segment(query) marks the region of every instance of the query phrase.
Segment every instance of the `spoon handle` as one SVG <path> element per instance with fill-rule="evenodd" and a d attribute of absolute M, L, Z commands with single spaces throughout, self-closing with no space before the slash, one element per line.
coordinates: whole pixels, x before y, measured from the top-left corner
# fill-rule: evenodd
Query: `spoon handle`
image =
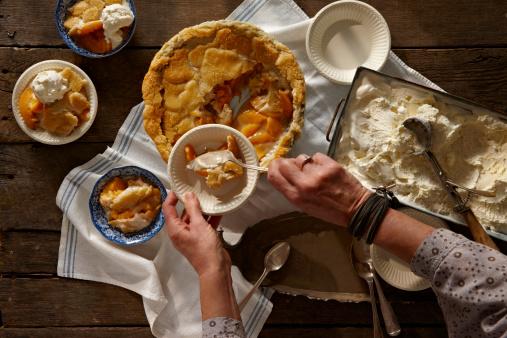
<path fill-rule="evenodd" d="M 252 165 L 245 163 L 235 158 L 231 160 L 244 168 L 258 171 L 263 172 L 268 172 L 268 168 Z"/>
<path fill-rule="evenodd" d="M 367 279 L 367 283 L 369 288 L 370 296 L 370 300 L 372 308 L 373 318 L 373 324 L 374 338 L 384 338 L 384 337 L 380 323 L 376 304 L 376 300 L 374 290 L 373 283 L 373 279 L 371 278 L 372 279 Z"/>
<path fill-rule="evenodd" d="M 389 336 L 397 336 L 401 333 L 401 329 L 395 314 L 390 304 L 385 297 L 381 286 L 375 272 L 373 270 L 374 281 L 379 300 L 381 311 L 384 321 L 387 332 Z"/>
<path fill-rule="evenodd" d="M 259 287 L 268 274 L 270 272 L 265 268 L 262 274 L 252 288 L 239 304 L 238 306 L 240 311 L 241 312 L 244 308 L 252 296 Z"/>

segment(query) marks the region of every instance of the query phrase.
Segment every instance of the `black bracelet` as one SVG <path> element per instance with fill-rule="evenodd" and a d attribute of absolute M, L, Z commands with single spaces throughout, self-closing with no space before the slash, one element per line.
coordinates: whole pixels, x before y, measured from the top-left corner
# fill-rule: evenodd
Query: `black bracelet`
<path fill-rule="evenodd" d="M 388 188 L 384 187 L 379 188 L 375 188 L 375 193 L 368 197 L 368 198 L 356 211 L 349 222 L 348 227 L 349 232 L 356 238 L 362 238 L 365 234 L 367 244 L 372 244 L 379 227 L 383 220 L 389 208 L 397 208 L 399 204 L 398 200 Z"/>

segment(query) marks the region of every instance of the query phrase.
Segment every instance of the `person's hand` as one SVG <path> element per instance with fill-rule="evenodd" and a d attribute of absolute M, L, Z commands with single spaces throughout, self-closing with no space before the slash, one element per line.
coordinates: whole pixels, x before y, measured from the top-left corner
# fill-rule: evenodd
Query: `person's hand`
<path fill-rule="evenodd" d="M 362 186 L 360 182 L 335 161 L 327 156 L 317 152 L 310 160 L 305 161 L 309 156 L 300 154 L 297 158 L 287 159 L 277 159 L 271 162 L 268 173 L 268 179 L 274 187 L 284 194 L 289 201 L 310 215 L 341 226 L 346 226 L 355 211 L 370 194 L 367 189 Z"/>
<path fill-rule="evenodd" d="M 207 221 L 203 217 L 198 199 L 193 193 L 186 193 L 183 198 L 183 202 L 185 207 L 185 213 L 179 218 L 175 205 L 179 202 L 176 196 L 172 191 L 164 202 L 162 208 L 163 213 L 165 217 L 167 231 L 175 247 L 184 255 L 200 276 L 222 271 L 229 271 L 231 264 L 230 259 L 219 238 L 215 229 L 210 223 L 214 223 L 217 218 L 213 218 Z"/>

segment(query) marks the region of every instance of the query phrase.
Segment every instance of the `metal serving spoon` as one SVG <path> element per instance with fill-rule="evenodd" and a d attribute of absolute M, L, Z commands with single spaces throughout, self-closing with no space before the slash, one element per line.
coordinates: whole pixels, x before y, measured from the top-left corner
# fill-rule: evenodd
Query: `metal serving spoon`
<path fill-rule="evenodd" d="M 270 249 L 266 254 L 264 258 L 264 271 L 247 295 L 243 299 L 239 304 L 239 310 L 242 311 L 254 293 L 259 287 L 269 273 L 281 269 L 287 260 L 290 252 L 290 244 L 287 242 L 279 242 Z"/>
<path fill-rule="evenodd" d="M 466 206 L 466 199 L 465 202 L 456 190 L 457 185 L 449 180 L 447 175 L 432 152 L 431 147 L 432 130 L 431 125 L 428 121 L 412 117 L 403 122 L 404 127 L 405 127 L 414 133 L 418 142 L 422 145 L 424 149 L 422 152 L 430 162 L 442 185 L 445 189 L 452 200 L 456 204 L 454 208 L 456 212 L 461 213 L 469 227 L 471 233 L 475 241 L 490 247 L 498 251 L 499 249 L 483 228 L 470 208 Z M 471 193 L 488 196 L 485 192 L 471 189 L 465 189 Z"/>
<path fill-rule="evenodd" d="M 369 290 L 373 316 L 373 326 L 374 338 L 382 338 L 384 337 L 380 323 L 377 310 L 376 303 L 376 299 L 373 285 L 374 281 L 374 274 L 370 266 L 365 262 L 359 259 L 361 253 L 361 249 L 357 247 L 356 241 L 355 239 L 352 246 L 351 255 L 354 267 L 358 275 L 367 282 Z"/>
<path fill-rule="evenodd" d="M 380 283 L 378 279 L 374 268 L 373 267 L 373 261 L 370 254 L 370 246 L 364 240 L 354 240 L 353 244 L 352 253 L 358 261 L 367 265 L 365 268 L 370 271 L 375 285 L 379 300 L 382 315 L 387 333 L 391 336 L 397 336 L 402 332 L 396 316 L 390 304 L 384 294 Z"/>

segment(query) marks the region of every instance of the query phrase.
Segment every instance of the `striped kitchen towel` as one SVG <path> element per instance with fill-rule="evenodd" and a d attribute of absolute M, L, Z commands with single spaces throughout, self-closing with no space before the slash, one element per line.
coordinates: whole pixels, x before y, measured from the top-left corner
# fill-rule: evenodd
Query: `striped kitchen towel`
<path fill-rule="evenodd" d="M 163 231 L 150 241 L 134 247 L 120 247 L 104 239 L 92 224 L 88 209 L 88 199 L 93 186 L 98 178 L 112 168 L 127 165 L 136 165 L 148 169 L 160 178 L 165 185 L 169 186 L 166 176 L 165 166 L 151 140 L 144 131 L 142 117 L 143 103 L 133 108 L 119 131 L 114 144 L 88 162 L 72 170 L 65 178 L 57 194 L 56 202 L 64 214 L 62 226 L 58 265 L 58 276 L 98 281 L 120 286 L 142 295 L 145 312 L 153 334 L 157 337 L 201 337 L 201 328 L 198 283 L 195 272 L 185 259 L 176 251 Z M 246 0 L 227 18 L 251 22 L 258 25 L 293 50 L 305 74 L 307 94 L 304 129 L 301 137 L 294 146 L 292 154 L 326 152 L 325 130 L 338 101 L 347 95 L 349 87 L 333 84 L 318 73 L 307 59 L 305 49 L 305 35 L 310 19 L 292 0 Z M 231 242 L 237 241 L 246 228 L 265 218 L 272 217 L 295 210 L 292 206 L 262 178 L 254 194 L 241 209 L 224 217 L 222 223 L 226 231 L 225 238 Z M 243 312 L 242 317 L 248 337 L 257 337 L 272 309 L 269 299 L 273 292 L 268 288 L 253 297 Z M 434 84 L 407 66 L 392 51 L 383 69 L 386 73 L 437 88 Z M 241 299 L 251 286 L 242 276 L 237 267 L 233 267 L 232 274 L 236 296 Z"/>

